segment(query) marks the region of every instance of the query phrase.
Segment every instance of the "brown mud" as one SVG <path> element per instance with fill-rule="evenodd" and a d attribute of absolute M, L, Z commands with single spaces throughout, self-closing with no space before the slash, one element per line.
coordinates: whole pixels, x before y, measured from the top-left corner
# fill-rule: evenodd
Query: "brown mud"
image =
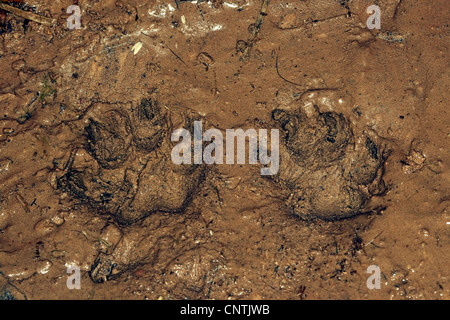
<path fill-rule="evenodd" d="M 80 1 L 82 29 L 68 30 L 66 9 L 73 1 L 28 0 L 14 7 L 57 21 L 53 27 L 0 11 L 0 299 L 450 299 L 449 136 L 449 12 L 446 0 L 263 1 L 245 0 L 215 1 Z M 276 176 L 260 176 L 260 165 L 243 164 L 203 165 L 175 165 L 170 157 L 174 144 L 169 137 L 175 129 L 184 127 L 192 132 L 195 120 L 202 121 L 204 129 L 273 128 L 280 129 L 280 170 Z M 381 7 L 381 29 L 368 30 L 366 8 L 375 3 Z M 73 264 L 81 268 L 81 290 L 67 288 L 67 268 Z M 366 269 L 373 264 L 381 269 L 381 289 L 368 289 Z"/>

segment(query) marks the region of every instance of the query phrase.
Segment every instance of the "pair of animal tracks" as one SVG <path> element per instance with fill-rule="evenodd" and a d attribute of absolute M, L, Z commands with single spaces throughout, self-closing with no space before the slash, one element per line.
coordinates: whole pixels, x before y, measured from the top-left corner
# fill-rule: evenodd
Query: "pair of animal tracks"
<path fill-rule="evenodd" d="M 169 138 L 174 129 L 168 112 L 153 99 L 143 99 L 139 105 L 126 108 L 105 104 L 95 106 L 83 126 L 84 142 L 72 155 L 63 174 L 58 180 L 58 186 L 73 197 L 80 200 L 100 214 L 111 216 L 120 225 L 132 225 L 155 212 L 181 213 L 190 203 L 205 177 L 205 165 L 186 164 L 176 165 L 171 161 L 171 150 L 175 144 Z M 347 218 L 360 214 L 371 197 L 383 192 L 382 171 L 386 155 L 385 149 L 374 134 L 365 133 L 356 137 L 347 118 L 333 111 L 321 112 L 321 106 L 314 105 L 313 112 L 305 112 L 303 106 L 296 106 L 289 111 L 277 109 L 272 112 L 273 126 L 280 130 L 280 168 L 276 175 L 268 177 L 275 186 L 281 186 L 289 195 L 284 199 L 290 212 L 303 220 L 319 219 L 332 220 Z M 119 244 L 114 250 L 100 252 L 92 267 L 91 278 L 97 282 L 102 282 L 129 269 L 138 262 L 127 258 Z M 185 114 L 182 121 L 185 128 L 193 128 L 194 117 Z"/>

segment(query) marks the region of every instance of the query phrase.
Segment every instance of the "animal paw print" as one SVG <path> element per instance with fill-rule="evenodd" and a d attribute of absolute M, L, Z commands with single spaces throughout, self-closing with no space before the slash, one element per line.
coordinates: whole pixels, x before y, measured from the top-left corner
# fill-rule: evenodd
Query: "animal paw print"
<path fill-rule="evenodd" d="M 65 174 L 57 180 L 61 188 L 95 209 L 98 213 L 112 216 L 119 224 L 130 225 L 157 211 L 164 212 L 182 212 L 190 202 L 194 193 L 203 179 L 204 170 L 197 165 L 176 165 L 172 163 L 170 156 L 173 143 L 169 140 L 172 129 L 168 116 L 161 108 L 156 100 L 143 99 L 139 105 L 128 110 L 124 108 L 112 108 L 107 104 L 98 106 L 89 119 L 84 129 L 85 141 L 83 147 L 75 151 L 68 164 Z M 191 121 L 186 117 L 186 122 Z"/>
<path fill-rule="evenodd" d="M 313 111 L 308 113 L 300 107 L 297 111 L 291 112 L 279 109 L 273 110 L 272 117 L 283 134 L 283 142 L 280 146 L 280 169 L 278 174 L 272 178 L 278 183 L 282 183 L 291 193 L 286 202 L 292 213 L 301 219 L 308 220 L 314 219 L 335 220 L 352 217 L 363 212 L 365 206 L 372 195 L 381 193 L 385 190 L 382 178 L 382 168 L 387 156 L 386 148 L 381 143 L 375 134 L 366 132 L 359 136 L 355 137 L 349 122 L 343 114 L 339 114 L 333 111 L 322 112 L 316 104 Z"/>

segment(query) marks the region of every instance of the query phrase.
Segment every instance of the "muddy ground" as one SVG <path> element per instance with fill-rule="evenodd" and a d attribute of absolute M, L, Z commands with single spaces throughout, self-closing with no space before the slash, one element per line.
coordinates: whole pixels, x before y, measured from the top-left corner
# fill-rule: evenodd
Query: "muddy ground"
<path fill-rule="evenodd" d="M 450 299 L 449 126 L 449 13 L 447 0 L 261 1 L 257 0 L 197 1 L 80 0 L 82 29 L 68 30 L 66 9 L 73 1 L 28 0 L 15 6 L 56 20 L 52 27 L 1 12 L 0 59 L 0 298 L 7 299 Z M 204 129 L 276 128 L 280 130 L 280 172 L 267 178 L 260 175 L 260 165 L 245 164 L 199 165 L 175 165 L 171 160 L 171 132 L 182 127 L 192 130 L 193 121 L 202 121 Z M 374 3 L 381 8 L 381 29 L 368 30 L 366 8 Z M 81 269 L 81 289 L 67 289 L 67 268 L 74 265 Z M 375 264 L 381 271 L 381 289 L 368 289 L 366 269 Z"/>

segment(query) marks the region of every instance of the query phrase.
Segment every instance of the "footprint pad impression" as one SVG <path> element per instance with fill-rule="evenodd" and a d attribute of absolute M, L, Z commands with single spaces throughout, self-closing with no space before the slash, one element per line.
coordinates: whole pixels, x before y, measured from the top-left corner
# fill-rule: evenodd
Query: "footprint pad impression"
<path fill-rule="evenodd" d="M 291 212 L 298 217 L 305 220 L 315 219 L 336 220 L 351 217 L 363 212 L 365 206 L 372 195 L 382 193 L 385 189 L 381 178 L 383 165 L 387 155 L 384 146 L 377 142 L 376 134 L 364 132 L 359 136 L 355 137 L 349 122 L 343 115 L 332 111 L 326 112 L 321 112 L 316 104 L 312 112 L 307 113 L 301 108 L 295 111 L 288 111 L 277 109 L 273 111 L 272 117 L 281 131 L 282 140 L 280 144 L 280 171 L 273 179 L 285 187 L 291 193 L 286 201 Z"/>
<path fill-rule="evenodd" d="M 167 114 L 164 114 L 156 100 L 143 99 L 139 105 L 129 110 L 125 108 L 112 108 L 108 105 L 100 105 L 89 119 L 84 129 L 85 141 L 83 147 L 76 151 L 69 162 L 65 173 L 58 181 L 61 188 L 95 209 L 98 213 L 113 216 L 119 223 L 129 225 L 157 211 L 164 212 L 181 212 L 190 203 L 193 194 L 203 178 L 203 170 L 195 165 L 176 165 L 172 163 L 170 156 L 171 145 L 170 134 L 172 130 Z"/>

